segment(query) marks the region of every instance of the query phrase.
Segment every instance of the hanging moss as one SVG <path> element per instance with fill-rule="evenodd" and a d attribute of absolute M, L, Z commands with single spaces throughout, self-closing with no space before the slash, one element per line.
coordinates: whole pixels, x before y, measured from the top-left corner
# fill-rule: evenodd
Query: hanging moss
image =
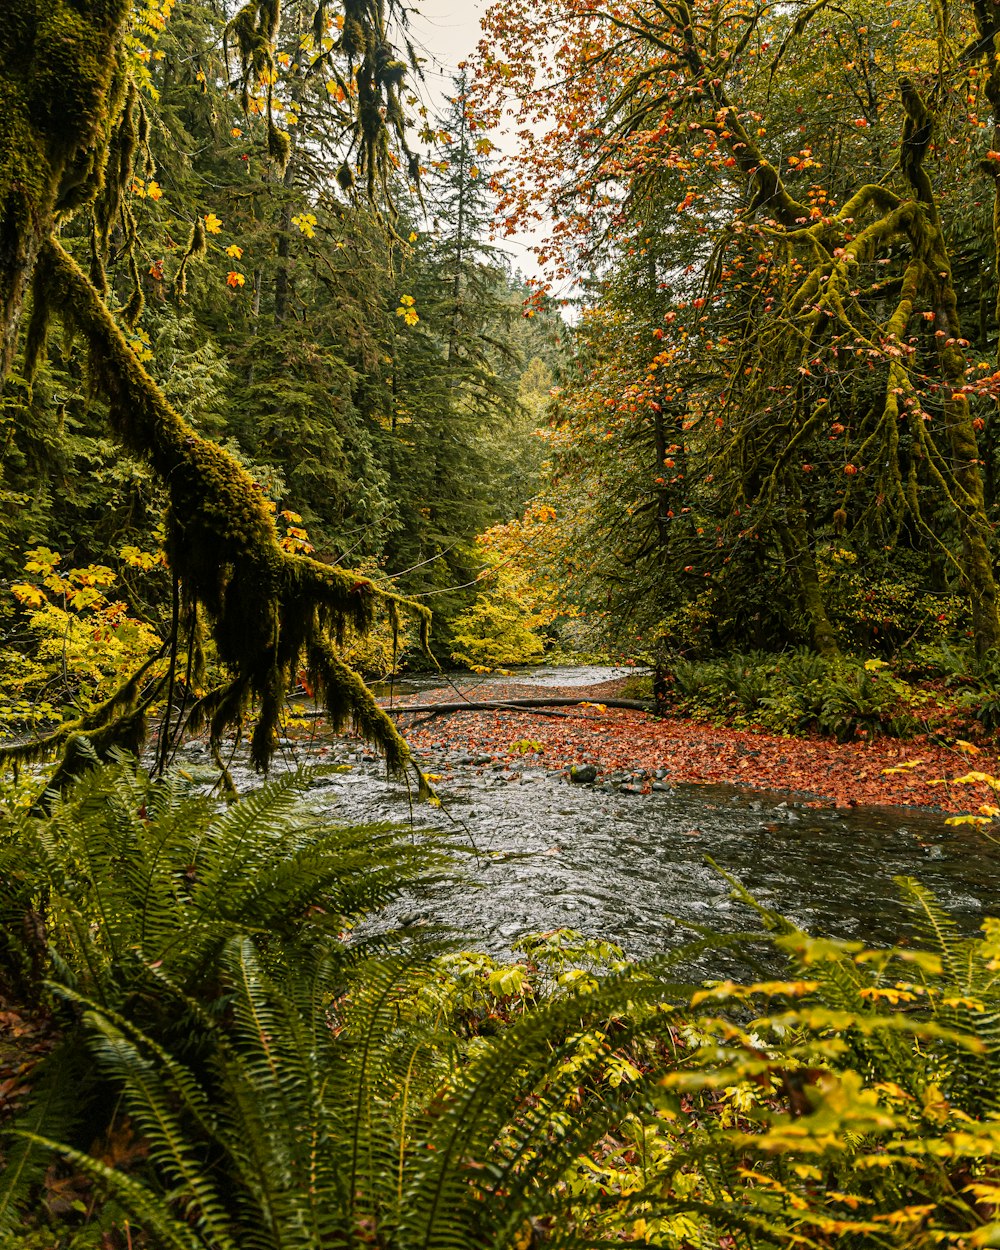
<path fill-rule="evenodd" d="M 212 742 L 239 725 L 252 698 L 261 704 L 252 740 L 253 764 L 265 770 L 273 754 L 284 697 L 305 656 L 327 701 L 327 712 L 336 726 L 353 717 L 366 735 L 383 749 L 391 766 L 398 769 L 409 759 L 405 743 L 360 678 L 335 657 L 329 640 L 348 624 L 363 633 L 372 626 L 379 603 L 406 608 L 427 624 L 430 614 L 425 607 L 385 592 L 368 579 L 282 550 L 261 488 L 227 452 L 199 435 L 174 411 L 128 345 L 97 292 L 79 266 L 53 239 L 42 248 L 35 272 L 35 303 L 60 316 L 87 344 L 93 385 L 108 399 L 110 418 L 123 444 L 152 465 L 169 490 L 167 554 L 190 602 L 207 610 L 220 658 L 232 671 L 235 679 L 199 715 L 210 715 Z"/>
<path fill-rule="evenodd" d="M 43 351 L 48 323 L 55 316 L 87 345 L 92 386 L 108 401 L 110 419 L 124 447 L 147 460 L 168 490 L 167 553 L 192 620 L 201 609 L 232 678 L 194 706 L 191 725 L 208 723 L 214 751 L 225 732 L 238 729 L 254 701 L 259 706 L 251 746 L 254 765 L 265 770 L 272 759 L 285 693 L 305 661 L 337 727 L 351 721 L 384 751 L 390 767 L 401 770 L 409 758 L 405 743 L 360 678 L 338 656 L 333 642 L 348 626 L 369 629 L 380 605 L 388 608 L 396 629 L 400 607 L 419 617 L 425 643 L 431 615 L 423 606 L 395 596 L 363 577 L 282 551 L 262 491 L 229 454 L 203 438 L 174 411 L 132 351 L 105 304 L 103 271 L 110 231 L 119 219 L 132 245 L 136 243 L 134 221 L 124 216 L 123 194 L 139 151 L 147 146 L 148 122 L 125 69 L 120 40 L 130 0 L 12 0 L 0 22 L 0 380 L 13 359 L 21 302 L 30 276 L 33 296 L 27 347 L 29 376 Z M 163 686 L 147 664 L 101 708 L 27 747 L 4 748 L 0 755 L 23 758 L 66 747 L 65 769 L 121 744 L 136 749 L 145 730 L 146 711 Z M 226 32 L 237 41 L 246 94 L 250 78 L 274 70 L 273 47 L 280 15 L 280 0 L 253 0 L 241 9 Z M 96 285 L 52 237 L 58 219 L 88 204 L 93 205 L 92 260 Z M 349 0 L 346 17 L 363 23 L 365 58 L 384 41 L 379 7 L 369 12 L 362 0 Z M 370 111 L 363 113 L 363 152 L 370 184 L 385 141 L 384 125 Z M 195 222 L 175 282 L 182 294 L 189 264 L 206 250 L 204 223 Z M 269 117 L 271 156 L 281 163 L 286 145 Z M 126 323 L 133 323 L 141 309 L 141 292 L 123 310 Z M 363 76 L 368 92 L 375 79 L 370 65 Z M 136 292 L 141 285 L 133 253 L 131 264 Z"/>
<path fill-rule="evenodd" d="M 174 281 L 174 288 L 179 297 L 185 295 L 187 290 L 187 275 L 189 266 L 192 260 L 204 256 L 207 251 L 207 239 L 203 220 L 199 218 L 193 223 L 187 246 L 182 256 Z"/>
<path fill-rule="evenodd" d="M 131 749 L 136 741 L 144 741 L 147 709 L 158 693 L 159 683 L 149 681 L 151 672 L 164 656 L 162 650 L 145 662 L 108 700 L 76 720 L 65 723 L 49 734 L 26 744 L 6 744 L 0 747 L 0 759 L 12 759 L 21 762 L 31 762 L 43 759 L 62 748 L 67 761 L 69 756 L 78 757 L 80 742 L 91 742 L 93 750 L 103 757 L 113 747 Z"/>

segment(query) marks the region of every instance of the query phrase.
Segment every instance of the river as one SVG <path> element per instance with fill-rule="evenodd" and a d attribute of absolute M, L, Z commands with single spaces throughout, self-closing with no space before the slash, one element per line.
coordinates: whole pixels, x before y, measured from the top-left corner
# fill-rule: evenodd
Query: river
<path fill-rule="evenodd" d="M 306 800 L 311 816 L 353 823 L 391 820 L 421 830 L 445 826 L 476 851 L 465 864 L 463 883 L 403 898 L 389 919 L 445 923 L 467 934 L 470 945 L 502 954 L 520 934 L 568 926 L 619 943 L 632 958 L 655 954 L 692 936 L 687 923 L 727 932 L 753 926 L 749 910 L 730 898 L 730 886 L 706 860 L 710 859 L 737 878 L 762 904 L 780 911 L 810 932 L 880 944 L 896 941 L 908 924 L 893 878 L 912 875 L 928 887 L 967 932 L 1000 909 L 997 885 L 1000 849 L 972 827 L 947 827 L 943 817 L 925 809 L 881 808 L 815 809 L 787 795 L 716 786 L 678 786 L 644 796 L 574 783 L 532 762 L 458 762 L 469 757 L 448 751 L 421 762 L 441 775 L 442 810 L 414 802 L 404 784 L 386 780 L 383 766 L 353 740 L 329 741 L 321 762 L 349 764 L 352 771 L 315 778 Z M 285 758 L 285 767 L 319 761 L 320 757 L 299 747 Z M 608 670 L 591 669 L 586 681 L 606 680 Z M 552 684 L 567 685 L 567 672 L 561 669 Z"/>

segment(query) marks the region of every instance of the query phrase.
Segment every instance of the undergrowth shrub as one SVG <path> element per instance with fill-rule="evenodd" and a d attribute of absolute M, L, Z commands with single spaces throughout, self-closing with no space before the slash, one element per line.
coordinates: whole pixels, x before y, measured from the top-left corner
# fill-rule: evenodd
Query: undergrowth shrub
<path fill-rule="evenodd" d="M 458 949 L 431 931 L 349 927 L 364 913 L 450 869 L 444 845 L 380 827 L 366 831 L 310 826 L 295 801 L 299 778 L 276 783 L 222 814 L 174 778 L 157 784 L 122 763 L 84 778 L 47 817 L 7 813 L 0 876 L 8 901 L 29 899 L 41 923 L 46 993 L 63 1038 L 32 1074 L 30 1095 L 1 1140 L 0 1234 L 11 1249 L 327 1250 L 328 1246 L 454 1248 L 637 1244 L 685 1250 L 695 1247 L 979 1247 L 1000 1244 L 1000 921 L 986 921 L 979 936 L 964 936 L 917 883 L 902 880 L 901 944 L 883 951 L 811 936 L 730 884 L 759 925 L 739 935 L 711 935 L 639 965 L 626 962 L 619 948 L 564 931 L 521 939 L 513 963 Z M 686 983 L 684 969 L 716 949 L 754 972 L 747 980 Z"/>
<path fill-rule="evenodd" d="M 779 733 L 799 733 L 812 730 L 846 741 L 859 735 L 905 736 L 922 728 L 941 711 L 941 704 L 933 693 L 910 684 L 881 660 L 827 659 L 805 649 L 778 655 L 760 652 L 703 661 L 675 658 L 665 666 L 675 705 L 692 716 L 711 718 L 721 716 L 739 725 L 756 724 Z"/>

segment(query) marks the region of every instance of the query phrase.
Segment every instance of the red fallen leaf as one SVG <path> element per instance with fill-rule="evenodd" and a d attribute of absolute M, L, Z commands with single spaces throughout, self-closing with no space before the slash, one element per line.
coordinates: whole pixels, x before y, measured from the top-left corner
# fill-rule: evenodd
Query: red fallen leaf
<path fill-rule="evenodd" d="M 814 735 L 799 739 L 778 738 L 760 730 L 733 730 L 676 716 L 658 720 L 637 712 L 609 709 L 599 720 L 583 710 L 556 721 L 545 721 L 546 757 L 533 763 L 560 772 L 587 757 L 603 772 L 669 769 L 671 783 L 729 782 L 756 789 L 795 791 L 808 797 L 808 805 L 819 808 L 840 804 L 916 805 L 961 812 L 971 796 L 944 788 L 927 788 L 911 775 L 884 777 L 881 770 L 898 763 L 902 753 L 918 749 L 926 762 L 923 777 L 953 775 L 956 753 L 918 736 L 902 747 L 898 741 L 880 740 L 841 743 Z M 451 748 L 491 754 L 508 762 L 510 742 L 539 738 L 539 718 L 513 710 L 508 712 L 464 713 L 437 720 L 433 726 L 410 731 L 407 735 L 414 749 L 446 740 Z M 543 692 L 523 685 L 490 687 L 497 698 Z M 418 701 L 452 700 L 455 691 L 445 689 L 420 695 Z M 979 763 L 986 772 L 1000 773 L 1000 764 L 985 756 Z M 600 687 L 588 692 L 593 698 L 612 697 L 611 688 Z M 581 695 L 578 688 L 543 693 Z M 614 741 L 614 754 L 607 753 L 608 736 Z"/>

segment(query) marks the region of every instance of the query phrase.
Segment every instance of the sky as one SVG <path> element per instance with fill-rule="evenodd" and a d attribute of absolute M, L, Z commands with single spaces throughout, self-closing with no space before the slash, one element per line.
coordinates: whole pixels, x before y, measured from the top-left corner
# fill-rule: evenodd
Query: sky
<path fill-rule="evenodd" d="M 480 36 L 479 15 L 485 7 L 481 0 L 419 0 L 419 11 L 411 19 L 411 29 L 419 51 L 427 55 L 430 61 L 425 68 L 429 89 L 447 93 L 458 63 L 472 54 Z"/>
<path fill-rule="evenodd" d="M 459 62 L 471 58 L 481 34 L 479 16 L 488 6 L 488 0 L 416 0 L 419 10 L 410 17 L 411 34 L 418 54 L 428 59 L 424 69 L 427 84 L 418 92 L 422 101 L 434 111 L 441 111 L 444 99 L 452 90 Z M 536 233 L 497 241 L 497 245 L 510 255 L 514 266 L 526 276 L 535 277 L 541 273 L 529 247 L 540 240 Z M 505 135 L 491 135 L 501 149 L 505 147 Z"/>

